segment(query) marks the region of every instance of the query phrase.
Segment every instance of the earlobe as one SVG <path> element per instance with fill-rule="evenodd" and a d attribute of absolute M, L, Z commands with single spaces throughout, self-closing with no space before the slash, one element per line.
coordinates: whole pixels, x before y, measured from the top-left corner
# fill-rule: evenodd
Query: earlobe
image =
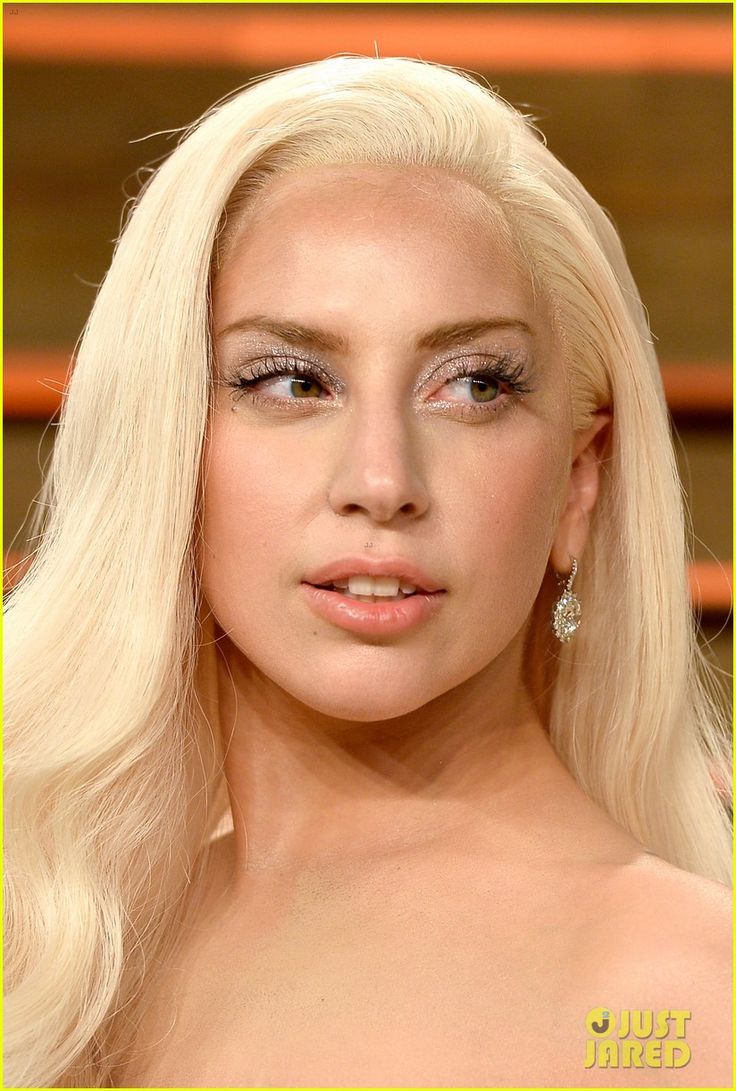
<path fill-rule="evenodd" d="M 550 555 L 550 563 L 559 574 L 570 573 L 573 557 L 580 561 L 587 542 L 590 520 L 599 492 L 601 458 L 606 444 L 606 429 L 613 417 L 609 409 L 603 409 L 596 412 L 593 422 L 589 427 L 576 435 L 573 447 L 573 460 L 570 472 L 567 501 L 560 519 Z"/>

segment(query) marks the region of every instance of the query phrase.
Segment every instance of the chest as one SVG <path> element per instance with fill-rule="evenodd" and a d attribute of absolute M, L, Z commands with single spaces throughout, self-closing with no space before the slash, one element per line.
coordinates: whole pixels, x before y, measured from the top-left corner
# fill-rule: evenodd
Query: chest
<path fill-rule="evenodd" d="M 577 1061 L 583 1035 L 574 995 L 574 962 L 579 930 L 552 910 L 545 915 L 526 906 L 510 916 L 507 909 L 467 895 L 440 913 L 420 900 L 395 898 L 388 909 L 348 899 L 304 906 L 299 913 L 275 914 L 268 929 L 259 928 L 257 912 L 249 930 L 228 926 L 183 950 L 162 983 L 141 1027 L 139 1071 L 124 1075 L 127 1086 L 511 1086 L 538 1085 L 540 1074 Z"/>

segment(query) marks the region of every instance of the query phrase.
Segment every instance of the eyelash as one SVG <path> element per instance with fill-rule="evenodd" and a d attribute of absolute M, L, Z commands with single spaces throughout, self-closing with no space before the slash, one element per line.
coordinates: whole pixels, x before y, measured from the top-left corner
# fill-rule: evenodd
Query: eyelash
<path fill-rule="evenodd" d="M 513 353 L 503 353 L 497 356 L 481 355 L 483 366 L 474 365 L 471 358 L 461 358 L 442 384 L 464 378 L 483 380 L 508 387 L 512 393 L 510 397 L 501 399 L 497 397 L 486 403 L 454 402 L 450 404 L 463 415 L 477 419 L 479 414 L 498 413 L 509 406 L 522 395 L 532 393 L 534 389 L 528 384 L 524 363 L 515 358 Z M 237 401 L 244 396 L 254 403 L 270 406 L 288 404 L 290 411 L 302 412 L 310 408 L 309 403 L 322 400 L 318 398 L 272 398 L 258 392 L 257 387 L 264 379 L 294 376 L 311 379 L 326 387 L 335 381 L 313 364 L 285 354 L 273 354 L 256 361 L 249 376 L 239 375 L 224 384 L 234 390 L 233 398 Z M 437 404 L 444 408 L 450 403 L 441 401 Z"/>

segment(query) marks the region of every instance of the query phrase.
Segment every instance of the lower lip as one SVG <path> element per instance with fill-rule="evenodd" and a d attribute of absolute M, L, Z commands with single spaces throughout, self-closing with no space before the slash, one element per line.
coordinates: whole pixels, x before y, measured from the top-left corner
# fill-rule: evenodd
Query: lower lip
<path fill-rule="evenodd" d="M 441 605 L 445 592 L 423 593 L 417 592 L 399 601 L 367 603 L 348 598 L 339 592 L 316 587 L 308 583 L 301 583 L 310 607 L 317 616 L 348 631 L 364 635 L 390 635 L 402 633 L 422 623 L 435 614 Z"/>

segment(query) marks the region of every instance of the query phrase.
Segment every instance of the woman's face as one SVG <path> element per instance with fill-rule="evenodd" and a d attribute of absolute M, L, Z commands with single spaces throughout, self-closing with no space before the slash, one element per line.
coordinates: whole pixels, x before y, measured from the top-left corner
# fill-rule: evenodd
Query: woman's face
<path fill-rule="evenodd" d="M 232 642 L 259 671 L 303 704 L 328 715 L 358 721 L 388 719 L 414 710 L 486 670 L 501 684 L 540 587 L 566 495 L 573 437 L 561 355 L 546 318 L 491 216 L 479 213 L 470 185 L 438 170 L 362 166 L 311 168 L 277 180 L 244 223 L 213 286 L 213 320 L 218 380 L 208 445 L 204 509 L 203 589 L 210 608 Z M 362 602 L 341 592 L 314 588 L 377 572 L 420 588 L 406 599 Z M 393 591 L 395 583 L 363 584 L 362 591 Z"/>

